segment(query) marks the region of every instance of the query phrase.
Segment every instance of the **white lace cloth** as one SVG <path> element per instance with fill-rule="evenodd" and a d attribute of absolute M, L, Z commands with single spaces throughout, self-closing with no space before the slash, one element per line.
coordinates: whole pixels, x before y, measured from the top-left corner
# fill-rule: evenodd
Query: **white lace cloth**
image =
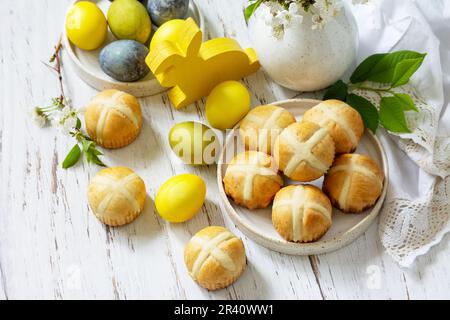
<path fill-rule="evenodd" d="M 360 60 L 375 52 L 385 52 L 406 49 L 428 53 L 424 63 L 412 80 L 411 85 L 401 89 L 411 94 L 421 113 L 408 112 L 407 119 L 413 133 L 397 135 L 388 133 L 382 129 L 377 133 L 387 151 L 390 168 L 390 184 L 386 201 L 380 216 L 379 233 L 381 241 L 387 251 L 401 266 L 409 267 L 419 255 L 425 254 L 433 245 L 437 244 L 450 229 L 450 45 L 450 1 L 444 0 L 384 0 L 371 0 L 370 5 L 354 7 L 354 12 L 359 26 L 361 43 L 359 53 Z M 370 100 L 378 98 L 364 93 Z"/>

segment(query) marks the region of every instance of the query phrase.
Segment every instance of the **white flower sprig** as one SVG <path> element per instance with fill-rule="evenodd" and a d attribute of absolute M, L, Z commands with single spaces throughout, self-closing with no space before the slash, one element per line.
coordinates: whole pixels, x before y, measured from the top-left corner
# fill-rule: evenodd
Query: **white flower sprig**
<path fill-rule="evenodd" d="M 76 139 L 76 143 L 63 161 L 62 167 L 66 169 L 71 167 L 76 164 L 84 151 L 88 163 L 94 163 L 100 166 L 106 166 L 99 158 L 102 154 L 97 148 L 95 144 L 81 129 L 81 120 L 79 119 L 77 110 L 71 106 L 70 100 L 65 97 L 62 76 L 60 57 L 60 53 L 62 49 L 61 38 L 55 47 L 55 51 L 50 60 L 50 64 L 44 64 L 57 73 L 59 78 L 61 95 L 57 98 L 53 98 L 50 106 L 44 107 L 35 107 L 31 112 L 31 118 L 40 128 L 45 127 L 49 122 L 53 126 L 58 128 L 63 134 L 70 135 Z"/>
<path fill-rule="evenodd" d="M 248 21 L 255 11 L 263 4 L 267 7 L 266 13 L 264 18 L 266 24 L 272 27 L 272 34 L 275 38 L 280 39 L 284 36 L 285 30 L 295 23 L 302 23 L 307 16 L 312 20 L 312 30 L 321 29 L 332 19 L 337 16 L 343 6 L 342 0 L 250 0 L 251 4 L 245 9 L 245 18 Z M 353 3 L 367 3 L 369 0 L 353 0 Z"/>

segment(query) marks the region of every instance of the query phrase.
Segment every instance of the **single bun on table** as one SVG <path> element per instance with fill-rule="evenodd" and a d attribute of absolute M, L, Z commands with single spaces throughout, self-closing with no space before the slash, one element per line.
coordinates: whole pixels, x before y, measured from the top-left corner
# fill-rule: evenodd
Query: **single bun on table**
<path fill-rule="evenodd" d="M 238 279 L 245 269 L 246 263 L 246 258 L 245 249 L 242 240 L 237 237 L 225 228 L 217 226 L 211 226 L 201 230 L 194 235 L 185 247 L 184 258 L 188 271 L 192 278 L 199 283 L 199 285 L 209 290 L 215 290 L 224 288 L 230 285 Z"/>
<path fill-rule="evenodd" d="M 332 207 L 330 201 L 327 197 L 319 188 L 309 185 L 291 185 L 281 189 L 276 195 L 274 201 L 272 209 L 272 222 L 276 230 L 285 240 L 295 242 L 307 242 L 316 241 L 325 234 L 332 224 Z"/>
<path fill-rule="evenodd" d="M 359 213 L 374 205 L 376 201 L 381 195 L 383 188 L 384 174 L 376 163 L 367 156 L 358 154 L 343 154 L 334 161 L 333 165 L 325 177 L 323 185 L 323 190 L 330 198 L 334 206 L 345 212 L 352 213 Z"/>
<path fill-rule="evenodd" d="M 136 139 L 142 126 L 142 117 L 140 105 L 138 101 L 134 96 L 118 90 L 111 89 L 103 91 L 96 95 L 86 107 L 85 116 L 86 128 L 89 135 L 97 144 L 105 148 L 115 149 L 123 147 L 128 145 Z"/>
<path fill-rule="evenodd" d="M 317 179 L 322 176 L 327 172 L 333 161 L 335 153 L 334 141 L 326 128 L 322 128 L 316 124 L 309 122 L 303 121 L 301 122 L 292 124 L 282 131 L 275 142 L 273 154 L 275 161 L 286 176 L 293 180 L 307 182 Z"/>
<path fill-rule="evenodd" d="M 275 140 L 284 128 L 297 121 L 295 118 L 290 112 L 283 108 L 272 105 L 265 105 L 253 108 L 241 121 L 239 130 L 241 138 L 247 150 L 255 150 L 270 154 L 272 151 L 272 146 Z"/>
<path fill-rule="evenodd" d="M 322 102 L 305 112 L 302 121 L 312 122 L 320 126 L 328 129 L 335 142 L 336 154 L 353 152 L 356 148 L 364 132 L 364 126 L 363 121 L 358 111 L 342 101 L 336 100 L 327 100 Z"/>
<path fill-rule="evenodd" d="M 272 201 L 275 195 L 283 185 L 283 179 L 278 173 L 272 158 L 268 155 L 257 151 L 246 151 L 234 157 L 228 166 L 223 180 L 225 192 L 229 196 L 238 204 L 246 207 L 250 209 L 263 208 L 267 207 Z"/>
<path fill-rule="evenodd" d="M 102 222 L 111 226 L 120 226 L 132 222 L 143 210 L 146 197 L 146 190 L 144 182 L 133 170 L 125 167 L 111 167 L 100 171 L 90 182 L 88 188 L 88 199 L 90 207 L 95 216 Z"/>

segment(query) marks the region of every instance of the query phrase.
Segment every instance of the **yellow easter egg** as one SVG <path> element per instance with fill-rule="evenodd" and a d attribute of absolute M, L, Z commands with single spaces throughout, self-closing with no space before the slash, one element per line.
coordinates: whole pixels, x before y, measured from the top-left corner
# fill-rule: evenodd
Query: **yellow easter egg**
<path fill-rule="evenodd" d="M 71 7 L 66 18 L 66 32 L 69 39 L 73 44 L 83 50 L 94 50 L 99 48 L 105 41 L 107 34 L 107 22 L 104 14 L 98 6 L 92 2 L 88 1 L 80 1 Z"/>
<path fill-rule="evenodd" d="M 177 223 L 186 221 L 194 217 L 203 205 L 206 193 L 206 186 L 202 178 L 193 174 L 182 174 L 173 177 L 166 181 L 159 189 L 155 199 L 155 203 L 157 211 L 161 217 L 170 222 Z"/>
<path fill-rule="evenodd" d="M 169 144 L 176 155 L 187 164 L 198 165 L 209 165 L 214 164 L 220 147 L 218 139 L 213 130 L 207 126 L 201 123 L 193 121 L 186 121 L 174 125 L 170 131 L 168 136 Z"/>
<path fill-rule="evenodd" d="M 223 130 L 232 128 L 250 111 L 250 96 L 248 90 L 239 81 L 225 81 L 215 87 L 208 96 L 205 108 L 206 110 L 206 116 L 208 121 L 212 127 Z"/>
<path fill-rule="evenodd" d="M 163 41 L 172 41 L 176 42 L 177 36 L 184 27 L 184 20 L 180 19 L 176 19 L 163 23 L 157 30 L 153 36 L 150 45 L 150 50 L 153 50 L 157 44 Z"/>

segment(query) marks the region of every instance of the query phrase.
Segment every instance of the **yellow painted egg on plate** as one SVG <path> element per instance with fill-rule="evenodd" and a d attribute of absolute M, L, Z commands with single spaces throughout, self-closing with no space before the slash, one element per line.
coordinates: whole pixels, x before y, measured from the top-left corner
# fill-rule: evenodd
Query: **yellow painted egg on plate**
<path fill-rule="evenodd" d="M 152 28 L 151 19 L 144 5 L 136 0 L 114 0 L 108 10 L 108 23 L 111 31 L 117 39 L 126 40 L 134 40 L 143 44 L 146 43 L 150 36 Z"/>
<path fill-rule="evenodd" d="M 173 19 L 161 25 L 157 30 L 153 36 L 150 45 L 150 50 L 153 50 L 157 45 L 163 41 L 175 41 L 180 31 L 184 28 L 185 24 L 185 20 L 179 19 Z"/>
<path fill-rule="evenodd" d="M 215 87 L 208 96 L 205 108 L 206 110 L 206 116 L 208 121 L 212 127 L 223 130 L 232 128 L 250 111 L 250 96 L 246 87 L 237 81 L 225 81 Z"/>
<path fill-rule="evenodd" d="M 157 211 L 161 217 L 170 222 L 177 223 L 184 222 L 194 217 L 203 205 L 206 193 L 206 186 L 202 178 L 193 174 L 182 174 L 173 177 L 166 181 L 159 189 L 155 199 L 155 203 Z"/>
<path fill-rule="evenodd" d="M 66 32 L 69 39 L 74 45 L 83 50 L 94 50 L 99 48 L 105 41 L 107 34 L 107 22 L 104 14 L 98 6 L 92 2 L 88 1 L 79 1 L 70 8 L 66 18 Z"/>
<path fill-rule="evenodd" d="M 201 123 L 193 121 L 186 121 L 174 125 L 170 131 L 168 137 L 170 146 L 176 155 L 187 164 L 200 165 L 207 165 L 214 164 L 219 151 L 219 141 L 213 130 L 207 126 Z"/>

